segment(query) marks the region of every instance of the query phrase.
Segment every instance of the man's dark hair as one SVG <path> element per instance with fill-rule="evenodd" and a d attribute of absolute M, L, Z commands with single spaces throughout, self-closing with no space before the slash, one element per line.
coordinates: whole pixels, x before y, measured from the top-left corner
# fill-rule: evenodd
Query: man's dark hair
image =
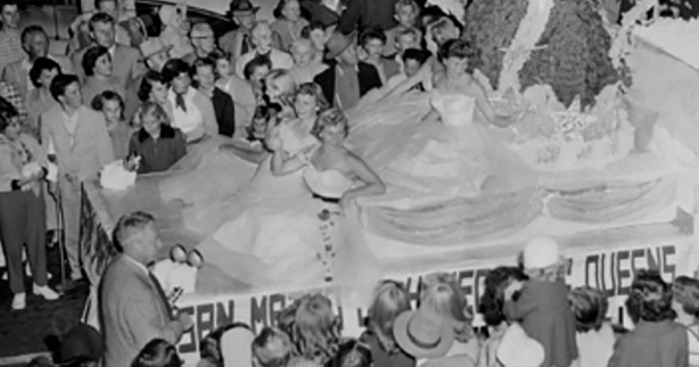
<path fill-rule="evenodd" d="M 402 56 L 402 59 L 405 63 L 409 60 L 413 60 L 417 61 L 421 66 L 430 58 L 431 54 L 429 51 L 422 50 L 418 49 L 414 49 L 410 48 L 412 49 L 405 50 Z"/>
<path fill-rule="evenodd" d="M 272 70 L 272 63 L 268 56 L 258 55 L 246 64 L 244 68 L 244 76 L 246 80 L 250 80 L 254 72 L 258 67 L 267 66 L 269 70 Z"/>
<path fill-rule="evenodd" d="M 143 102 L 147 101 L 150 97 L 150 94 L 152 90 L 152 83 L 156 82 L 164 84 L 168 84 L 164 80 L 163 75 L 159 72 L 152 70 L 147 71 L 142 80 L 137 93 L 138 98 Z"/>
<path fill-rule="evenodd" d="M 79 83 L 79 80 L 77 76 L 73 74 L 58 74 L 53 80 L 51 84 L 50 89 L 51 94 L 56 101 L 58 101 L 60 96 L 64 96 L 66 90 L 68 86 L 74 83 Z"/>
<path fill-rule="evenodd" d="M 173 80 L 183 74 L 189 75 L 190 67 L 184 60 L 180 59 L 171 59 L 163 66 L 162 73 L 164 82 L 167 84 L 171 83 Z"/>
<path fill-rule="evenodd" d="M 203 67 L 211 67 L 212 71 L 215 71 L 216 67 L 216 62 L 212 59 L 207 57 L 205 58 L 197 58 L 192 65 L 190 72 L 190 73 L 193 77 L 196 73 L 198 68 Z"/>
<path fill-rule="evenodd" d="M 387 38 L 384 32 L 378 28 L 369 28 L 362 33 L 359 39 L 360 43 L 359 44 L 364 48 L 368 42 L 372 40 L 376 39 L 380 40 L 383 44 L 386 44 Z"/>
<path fill-rule="evenodd" d="M 286 337 L 288 338 L 284 332 L 276 328 L 270 327 L 265 327 L 254 339 L 252 343 L 253 352 L 262 367 L 285 367 L 288 363 L 291 357 L 291 349 L 289 349 L 287 353 L 282 356 L 277 356 L 271 357 L 266 360 L 262 360 L 258 354 L 256 349 L 265 349 L 272 340 Z"/>
<path fill-rule="evenodd" d="M 95 46 L 88 49 L 83 56 L 82 62 L 82 66 L 86 76 L 94 76 L 94 68 L 99 58 L 110 53 L 107 48 L 100 46 Z"/>
<path fill-rule="evenodd" d="M 41 26 L 37 25 L 30 25 L 23 29 L 22 33 L 21 34 L 21 38 L 22 44 L 26 43 L 28 38 L 31 36 L 33 36 L 38 33 L 42 34 L 48 38 L 46 33 L 45 31 Z"/>
<path fill-rule="evenodd" d="M 39 80 L 44 70 L 50 71 L 56 69 L 58 70 L 58 74 L 61 74 L 61 69 L 59 64 L 53 60 L 49 58 L 45 57 L 40 57 L 34 61 L 33 65 L 29 72 L 29 77 L 31 81 L 35 88 L 40 87 Z"/>
<path fill-rule="evenodd" d="M 89 24 L 89 30 L 90 32 L 94 32 L 94 25 L 98 23 L 109 24 L 115 25 L 115 21 L 111 15 L 101 12 L 96 14 L 90 19 L 88 26 Z"/>

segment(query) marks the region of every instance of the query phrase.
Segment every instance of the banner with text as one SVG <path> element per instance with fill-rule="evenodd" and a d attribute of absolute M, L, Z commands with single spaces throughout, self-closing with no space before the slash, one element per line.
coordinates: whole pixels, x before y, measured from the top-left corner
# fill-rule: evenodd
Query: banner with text
<path fill-rule="evenodd" d="M 616 322 L 629 325 L 629 321 L 625 314 L 623 303 L 636 272 L 641 269 L 657 269 L 667 281 L 672 281 L 676 276 L 694 274 L 699 256 L 693 251 L 694 237 L 686 237 L 648 245 L 639 245 L 621 248 L 576 253 L 568 257 L 570 264 L 567 282 L 571 287 L 588 286 L 604 290 L 609 296 L 609 317 Z M 272 292 L 266 294 L 196 297 L 181 301 L 179 305 L 180 309 L 190 314 L 195 321 L 195 327 L 184 336 L 179 346 L 180 354 L 189 362 L 197 362 L 199 353 L 199 342 L 212 331 L 219 327 L 235 321 L 249 324 L 256 333 L 264 327 L 273 325 L 279 313 L 298 297 L 299 293 Z M 433 270 L 454 272 L 467 298 L 471 308 L 478 304 L 478 299 L 482 292 L 484 281 L 489 269 L 507 264 L 497 260 L 490 260 L 477 263 L 472 262 L 462 268 L 442 269 Z M 357 309 L 343 309 L 338 306 L 338 314 L 341 318 L 345 336 L 359 336 L 362 330 L 362 322 L 367 310 Z M 418 302 L 422 279 L 426 273 L 392 277 L 403 282 L 415 306 Z M 480 318 L 476 317 L 475 326 L 481 326 Z"/>

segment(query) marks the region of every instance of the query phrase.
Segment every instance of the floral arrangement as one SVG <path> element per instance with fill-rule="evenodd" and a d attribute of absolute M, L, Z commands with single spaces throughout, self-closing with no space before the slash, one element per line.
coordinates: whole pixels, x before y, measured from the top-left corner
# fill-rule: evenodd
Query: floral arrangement
<path fill-rule="evenodd" d="M 544 84 L 551 85 L 558 100 L 568 108 L 579 95 L 582 108 L 594 105 L 598 94 L 607 86 L 614 84 L 621 78 L 609 55 L 612 44 L 611 38 L 604 27 L 603 20 L 591 0 L 555 0 L 547 26 L 537 45 L 542 47 L 533 52 L 520 71 L 519 75 L 522 91 L 531 86 Z"/>
<path fill-rule="evenodd" d="M 528 5 L 528 0 L 474 0 L 466 9 L 464 20 L 464 38 L 468 40 L 477 52 L 475 58 L 473 66 L 486 76 L 493 89 L 497 89 L 505 54 L 504 50 L 509 48 L 526 13 Z"/>

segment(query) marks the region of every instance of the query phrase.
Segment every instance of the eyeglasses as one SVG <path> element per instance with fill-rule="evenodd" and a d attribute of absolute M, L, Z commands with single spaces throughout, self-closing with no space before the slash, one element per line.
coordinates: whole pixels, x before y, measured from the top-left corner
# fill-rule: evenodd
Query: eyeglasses
<path fill-rule="evenodd" d="M 214 39 L 214 35 L 204 35 L 202 36 L 196 36 L 190 37 L 194 40 L 210 40 Z"/>

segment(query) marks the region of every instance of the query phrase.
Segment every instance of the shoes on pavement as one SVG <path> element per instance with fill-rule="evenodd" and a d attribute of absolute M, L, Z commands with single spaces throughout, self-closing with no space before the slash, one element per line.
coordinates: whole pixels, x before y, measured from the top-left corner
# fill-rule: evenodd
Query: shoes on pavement
<path fill-rule="evenodd" d="M 39 295 L 41 296 L 46 300 L 50 301 L 55 300 L 59 298 L 59 294 L 47 286 L 39 286 L 35 284 L 34 284 L 33 288 L 33 292 L 35 295 Z"/>
<path fill-rule="evenodd" d="M 12 306 L 12 310 L 24 310 L 26 307 L 26 293 L 17 293 L 19 294 L 15 294 L 12 303 L 11 308 Z"/>

